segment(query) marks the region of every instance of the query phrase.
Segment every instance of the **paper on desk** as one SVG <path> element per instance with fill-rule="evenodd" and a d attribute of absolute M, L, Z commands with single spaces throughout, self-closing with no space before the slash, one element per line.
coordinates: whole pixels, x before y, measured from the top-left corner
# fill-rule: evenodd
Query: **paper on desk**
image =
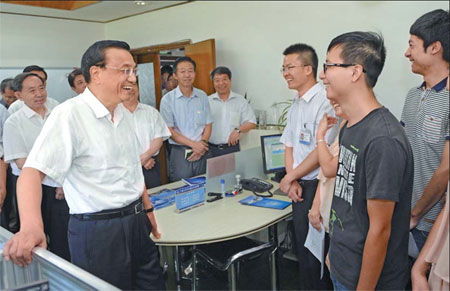
<path fill-rule="evenodd" d="M 419 251 L 413 236 L 412 232 L 409 232 L 409 240 L 408 251 L 408 255 L 413 258 L 417 258 L 419 254 Z"/>
<path fill-rule="evenodd" d="M 321 265 L 321 278 L 323 277 L 324 267 L 324 260 L 325 238 L 325 230 L 323 225 L 321 222 L 321 231 L 317 231 L 309 222 L 309 229 L 307 237 L 304 246 L 309 249 L 312 254 L 320 261 Z"/>

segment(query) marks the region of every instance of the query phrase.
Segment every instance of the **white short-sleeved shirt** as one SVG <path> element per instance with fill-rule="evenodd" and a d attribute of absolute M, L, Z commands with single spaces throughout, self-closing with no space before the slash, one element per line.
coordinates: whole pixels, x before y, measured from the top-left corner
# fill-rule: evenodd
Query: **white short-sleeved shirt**
<path fill-rule="evenodd" d="M 9 114 L 12 115 L 23 107 L 24 103 L 22 100 L 17 100 L 11 104 L 8 109 Z M 47 96 L 47 100 L 45 104 L 47 108 L 51 111 L 58 105 L 61 104 L 56 100 L 52 98 L 48 97 Z"/>
<path fill-rule="evenodd" d="M 7 118 L 9 117 L 9 114 L 7 110 L 4 106 L 0 106 L 0 158 L 2 158 L 4 154 L 3 145 L 3 128 Z"/>
<path fill-rule="evenodd" d="M 164 140 L 168 139 L 171 135 L 170 131 L 160 113 L 156 109 L 151 106 L 145 104 L 139 103 L 134 112 L 132 113 L 136 129 L 137 135 L 141 149 L 140 154 L 144 153 L 148 150 L 152 141 L 156 138 L 161 138 Z M 156 155 L 160 152 L 158 152 L 154 155 Z"/>
<path fill-rule="evenodd" d="M 194 141 L 200 141 L 204 130 L 205 126 L 213 122 L 208 98 L 204 91 L 196 88 L 193 88 L 192 96 L 188 97 L 184 96 L 178 86 L 176 89 L 170 91 L 162 98 L 160 106 L 160 112 L 168 127 L 172 127 L 186 137 Z M 176 142 L 169 138 L 169 143 L 173 144 L 177 144 Z"/>
<path fill-rule="evenodd" d="M 247 122 L 256 123 L 256 119 L 254 113 L 247 100 L 242 96 L 231 91 L 228 98 L 224 103 L 217 93 L 210 95 L 210 105 L 214 123 L 212 127 L 212 132 L 210 142 L 214 144 L 227 144 L 229 136 L 235 128 Z"/>
<path fill-rule="evenodd" d="M 326 91 L 324 87 L 321 83 L 318 83 L 308 90 L 301 98 L 297 95 L 294 99 L 290 108 L 287 114 L 287 124 L 282 134 L 281 141 L 286 146 L 293 148 L 293 166 L 294 170 L 316 147 L 316 132 L 320 122 L 323 117 L 324 113 L 334 117 L 335 113 L 326 96 Z M 328 145 L 333 142 L 338 132 L 338 124 L 327 132 L 326 138 Z M 320 169 L 316 169 L 301 178 L 308 180 L 316 179 Z"/>
<path fill-rule="evenodd" d="M 24 166 L 34 168 L 44 173 L 63 185 L 66 200 L 69 206 L 71 214 L 90 213 L 110 209 L 117 209 L 128 205 L 137 200 L 142 195 L 144 187 L 144 180 L 139 156 L 140 148 L 136 134 L 132 115 L 120 103 L 115 109 L 113 123 L 109 111 L 87 88 L 83 93 L 65 102 L 53 110 L 36 141 L 31 152 L 28 157 Z"/>
<path fill-rule="evenodd" d="M 4 136 L 3 134 L 4 141 L 5 161 L 11 164 L 13 174 L 19 177 L 21 171 L 17 166 L 14 160 L 21 158 L 27 158 L 31 150 L 51 111 L 47 109 L 44 118 L 26 105 L 16 112 L 7 119 L 4 126 Z M 53 187 L 61 186 L 47 176 L 42 182 L 42 184 Z"/>

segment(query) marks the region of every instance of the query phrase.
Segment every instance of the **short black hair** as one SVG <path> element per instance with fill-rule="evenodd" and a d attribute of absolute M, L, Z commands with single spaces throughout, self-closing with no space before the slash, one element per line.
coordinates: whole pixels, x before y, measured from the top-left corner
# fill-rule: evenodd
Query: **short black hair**
<path fill-rule="evenodd" d="M 437 41 L 439 41 L 443 48 L 443 59 L 448 63 L 450 58 L 449 47 L 449 32 L 450 34 L 449 12 L 442 9 L 436 9 L 425 14 L 418 18 L 413 24 L 410 28 L 410 34 L 418 37 L 423 40 L 424 44 L 424 50 L 428 49 L 428 46 Z"/>
<path fill-rule="evenodd" d="M 378 78 L 384 66 L 386 55 L 386 51 L 382 35 L 374 32 L 369 32 L 355 31 L 342 34 L 334 38 L 330 43 L 327 49 L 327 52 L 336 47 L 341 47 L 342 51 L 340 55 L 344 62 L 350 64 L 360 64 L 366 72 L 366 83 L 371 89 L 375 86 Z"/>
<path fill-rule="evenodd" d="M 165 65 L 161 67 L 161 75 L 163 75 L 165 73 L 169 73 L 169 74 L 173 72 L 173 70 L 172 66 L 168 65 Z"/>
<path fill-rule="evenodd" d="M 212 71 L 210 75 L 212 81 L 216 74 L 226 74 L 229 78 L 231 81 L 232 74 L 229 68 L 228 68 L 224 66 L 219 66 Z"/>
<path fill-rule="evenodd" d="M 109 48 L 115 48 L 124 49 L 130 52 L 130 46 L 126 42 L 115 40 L 101 40 L 103 41 L 98 41 L 91 45 L 82 56 L 81 65 L 81 69 L 86 82 L 89 83 L 91 79 L 90 76 L 90 68 L 93 66 L 98 66 L 102 67 L 105 66 L 105 50 Z"/>
<path fill-rule="evenodd" d="M 22 91 L 23 87 L 23 82 L 28 78 L 32 76 L 38 77 L 42 82 L 44 85 L 45 81 L 41 76 L 40 76 L 34 73 L 21 73 L 15 77 L 13 81 L 14 85 L 14 91 Z"/>
<path fill-rule="evenodd" d="M 31 65 L 29 66 L 28 66 L 23 69 L 23 73 L 28 73 L 34 71 L 40 71 L 44 73 L 45 77 L 45 81 L 46 81 L 48 77 L 46 72 L 42 67 L 35 65 Z"/>
<path fill-rule="evenodd" d="M 68 76 L 68 81 L 71 87 L 75 87 L 74 83 L 75 79 L 75 77 L 79 75 L 83 75 L 82 70 L 78 68 L 78 69 L 73 70 Z"/>
<path fill-rule="evenodd" d="M 297 43 L 290 46 L 284 50 L 283 54 L 284 56 L 292 54 L 298 54 L 301 61 L 302 61 L 303 65 L 311 65 L 313 69 L 313 72 L 314 78 L 317 78 L 318 62 L 318 57 L 316 52 L 313 47 L 310 46 L 306 44 L 301 43 Z"/>
<path fill-rule="evenodd" d="M 176 73 L 178 64 L 182 62 L 191 62 L 189 63 L 193 64 L 194 70 L 195 73 L 196 69 L 196 65 L 195 61 L 191 58 L 187 56 L 184 56 L 179 58 L 174 62 L 173 69 L 174 73 Z"/>
<path fill-rule="evenodd" d="M 0 89 L 1 93 L 5 93 L 6 88 L 8 88 L 12 90 L 13 90 L 10 86 L 10 84 L 13 79 L 14 78 L 7 78 L 3 80 L 2 80 L 0 85 Z"/>
<path fill-rule="evenodd" d="M 170 77 L 173 76 L 174 73 L 172 72 L 170 72 L 167 77 L 167 80 L 165 81 L 169 81 Z"/>

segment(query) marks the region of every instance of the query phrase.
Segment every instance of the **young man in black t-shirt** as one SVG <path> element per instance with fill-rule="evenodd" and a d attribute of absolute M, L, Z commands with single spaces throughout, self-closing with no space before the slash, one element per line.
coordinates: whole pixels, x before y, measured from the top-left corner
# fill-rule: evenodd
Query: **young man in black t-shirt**
<path fill-rule="evenodd" d="M 413 176 L 413 161 L 411 147 L 399 122 L 391 113 L 376 100 L 373 89 L 385 62 L 385 49 L 382 37 L 378 34 L 367 32 L 350 32 L 339 36 L 332 40 L 328 48 L 327 58 L 320 76 L 327 89 L 327 95 L 337 114 L 344 113 L 349 119 L 340 132 L 340 149 L 336 179 L 329 226 L 331 239 L 329 254 L 331 269 L 331 275 L 335 289 L 404 289 L 408 278 L 408 241 L 410 210 Z"/>

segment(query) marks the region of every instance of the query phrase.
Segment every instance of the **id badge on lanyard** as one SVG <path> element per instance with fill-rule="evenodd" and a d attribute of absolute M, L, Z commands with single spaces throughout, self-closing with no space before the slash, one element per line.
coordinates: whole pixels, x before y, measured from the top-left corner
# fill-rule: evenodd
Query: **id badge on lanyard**
<path fill-rule="evenodd" d="M 309 129 L 305 128 L 303 128 L 300 132 L 299 141 L 301 144 L 310 145 L 311 143 L 312 137 L 312 133 Z"/>

